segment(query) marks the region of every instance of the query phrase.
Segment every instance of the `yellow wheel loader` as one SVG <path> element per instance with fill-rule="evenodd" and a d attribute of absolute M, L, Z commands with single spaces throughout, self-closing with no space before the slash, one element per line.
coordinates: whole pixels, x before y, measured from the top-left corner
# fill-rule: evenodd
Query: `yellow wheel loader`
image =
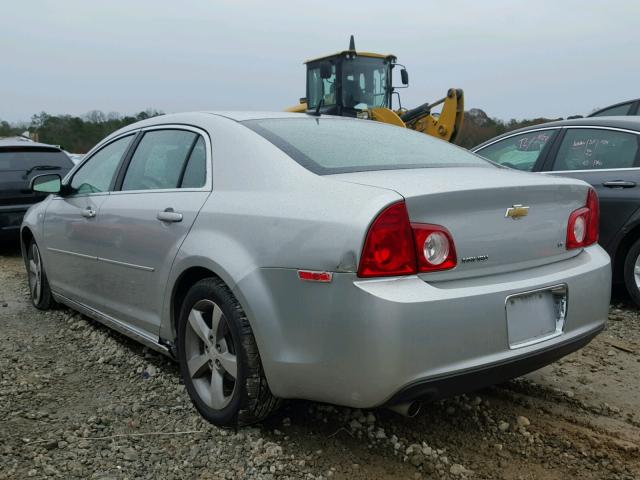
<path fill-rule="evenodd" d="M 464 111 L 463 90 L 450 88 L 445 97 L 433 103 L 425 103 L 413 109 L 404 109 L 401 104 L 398 89 L 407 87 L 409 83 L 409 76 L 404 66 L 397 63 L 395 56 L 356 51 L 354 39 L 352 34 L 348 50 L 306 61 L 307 71 L 306 97 L 301 99 L 298 105 L 288 108 L 287 111 L 315 114 L 326 114 L 370 119 L 413 129 L 450 142 L 454 141 L 462 126 Z M 399 67 L 402 86 L 392 86 L 393 69 Z M 442 104 L 441 114 L 433 114 L 431 109 Z M 398 102 L 398 108 L 393 110 L 392 99 L 395 94 Z"/>

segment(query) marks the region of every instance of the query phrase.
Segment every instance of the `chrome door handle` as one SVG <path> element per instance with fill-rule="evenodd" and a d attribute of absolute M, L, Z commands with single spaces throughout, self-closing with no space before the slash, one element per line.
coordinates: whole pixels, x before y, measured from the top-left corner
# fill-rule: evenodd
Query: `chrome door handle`
<path fill-rule="evenodd" d="M 608 181 L 603 183 L 603 186 L 610 188 L 632 188 L 636 186 L 636 183 L 632 181 L 614 180 L 616 181 Z"/>
<path fill-rule="evenodd" d="M 96 212 L 92 207 L 88 207 L 81 212 L 81 213 L 83 217 L 88 218 L 92 218 L 96 216 Z"/>
<path fill-rule="evenodd" d="M 176 212 L 171 208 L 166 208 L 165 210 L 157 213 L 157 219 L 164 222 L 182 222 L 183 217 L 182 213 Z"/>

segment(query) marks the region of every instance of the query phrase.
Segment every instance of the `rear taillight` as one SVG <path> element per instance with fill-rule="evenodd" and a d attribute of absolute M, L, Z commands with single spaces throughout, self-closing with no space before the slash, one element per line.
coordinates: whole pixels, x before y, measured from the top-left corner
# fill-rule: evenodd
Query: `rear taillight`
<path fill-rule="evenodd" d="M 439 225 L 425 224 L 412 224 L 414 235 L 416 251 L 416 256 L 418 264 L 418 271 L 425 272 L 450 269 L 456 266 L 456 254 L 454 244 L 450 234 L 447 229 Z"/>
<path fill-rule="evenodd" d="M 358 271 L 358 277 L 372 277 L 408 275 L 420 272 L 428 272 L 453 268 L 456 264 L 456 256 L 454 244 L 451 235 L 445 228 L 438 225 L 410 223 L 406 207 L 404 202 L 399 202 L 388 207 L 379 214 L 370 227 L 365 242 Z"/>
<path fill-rule="evenodd" d="M 373 222 L 368 232 L 362 254 L 358 271 L 358 277 L 369 277 L 405 275 L 416 273 L 416 264 L 413 238 L 407 211 L 403 201 L 390 206 L 381 212 Z"/>
<path fill-rule="evenodd" d="M 590 188 L 588 192 L 585 206 L 572 212 L 569 217 L 567 228 L 566 249 L 572 249 L 585 247 L 597 242 L 599 229 L 599 204 L 597 195 L 594 189 Z"/>

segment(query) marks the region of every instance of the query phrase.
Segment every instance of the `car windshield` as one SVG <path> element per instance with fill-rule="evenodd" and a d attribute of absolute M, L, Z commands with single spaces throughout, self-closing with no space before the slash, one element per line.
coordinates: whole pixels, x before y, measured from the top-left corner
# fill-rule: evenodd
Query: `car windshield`
<path fill-rule="evenodd" d="M 71 169 L 73 164 L 69 157 L 60 150 L 43 148 L 31 148 L 17 147 L 15 148 L 4 148 L 0 149 L 0 172 L 17 171 L 33 171 L 35 167 L 42 166 L 52 170 L 56 166 L 60 169 Z"/>
<path fill-rule="evenodd" d="M 461 148 L 419 132 L 374 121 L 304 116 L 297 118 L 250 120 L 242 123 L 268 140 L 310 171 L 319 174 L 332 174 L 361 171 L 458 166 L 476 166 L 494 168 L 489 162 Z"/>

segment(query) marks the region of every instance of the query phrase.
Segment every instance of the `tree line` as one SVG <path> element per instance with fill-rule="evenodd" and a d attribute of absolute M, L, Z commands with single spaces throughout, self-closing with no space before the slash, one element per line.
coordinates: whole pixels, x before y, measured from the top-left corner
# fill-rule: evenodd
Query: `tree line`
<path fill-rule="evenodd" d="M 131 115 L 124 115 L 114 112 L 106 114 L 98 109 L 81 116 L 63 115 L 52 115 L 45 112 L 33 115 L 29 124 L 11 124 L 5 121 L 0 121 L 0 137 L 20 135 L 27 131 L 32 138 L 43 143 L 58 145 L 63 149 L 72 153 L 85 153 L 102 139 L 118 129 L 135 122 L 163 114 L 164 113 L 156 110 L 150 109 Z"/>
<path fill-rule="evenodd" d="M 149 109 L 133 115 L 123 115 L 114 112 L 106 114 L 98 110 L 94 110 L 82 116 L 62 115 L 53 115 L 43 112 L 32 116 L 30 124 L 11 124 L 5 121 L 0 121 L 0 137 L 20 135 L 27 130 L 31 136 L 41 142 L 56 145 L 72 153 L 85 153 L 102 139 L 111 133 L 129 124 L 155 116 L 164 114 L 160 111 Z M 455 143 L 466 148 L 471 148 L 495 136 L 515 129 L 559 119 L 538 118 L 522 120 L 513 120 L 505 121 L 490 117 L 481 109 L 472 109 L 465 112 L 465 117 L 462 128 L 457 137 Z"/>

